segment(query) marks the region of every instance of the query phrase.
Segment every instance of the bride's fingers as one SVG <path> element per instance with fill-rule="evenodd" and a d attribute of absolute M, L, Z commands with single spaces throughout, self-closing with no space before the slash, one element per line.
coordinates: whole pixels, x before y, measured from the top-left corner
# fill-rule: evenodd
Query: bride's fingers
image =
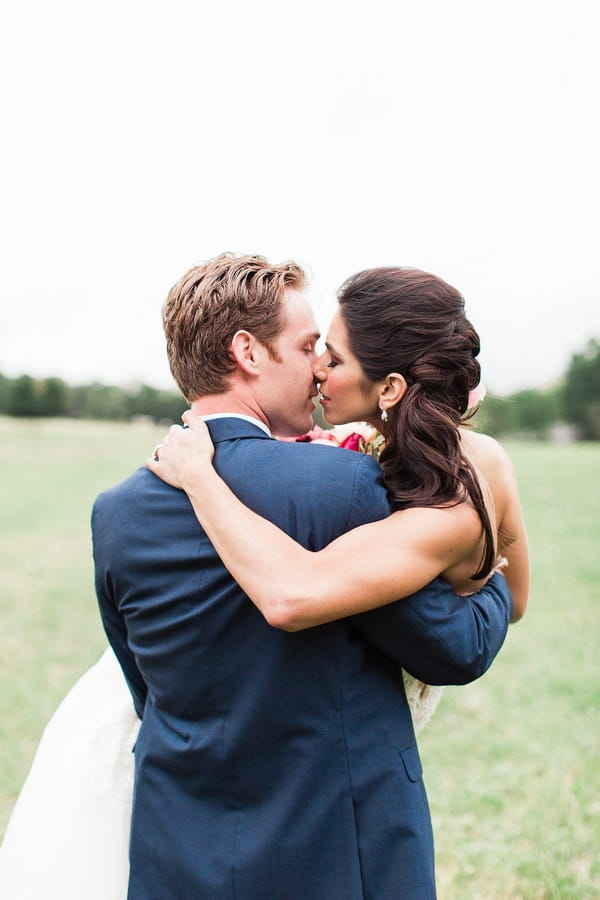
<path fill-rule="evenodd" d="M 181 488 L 179 468 L 177 464 L 177 454 L 176 441 L 171 441 L 168 434 L 162 443 L 156 446 L 151 456 L 146 459 L 146 468 L 162 480 L 174 487 Z M 180 427 L 176 426 L 181 431 Z"/>
<path fill-rule="evenodd" d="M 157 467 L 160 461 L 157 456 L 152 455 L 147 458 L 145 462 L 146 468 L 153 472 L 153 473 L 157 474 Z"/>
<path fill-rule="evenodd" d="M 189 445 L 203 451 L 208 451 L 212 458 L 214 451 L 214 447 L 208 427 L 202 418 L 196 415 L 190 410 L 186 410 L 181 417 L 184 422 L 184 426 L 183 430 Z M 183 443 L 184 438 L 179 438 L 180 442 Z"/>
<path fill-rule="evenodd" d="M 152 454 L 146 462 L 147 468 L 163 480 L 176 487 L 180 487 L 187 473 L 194 468 L 203 457 L 211 460 L 214 453 L 214 447 L 207 427 L 203 420 L 188 409 L 182 416 L 185 426 L 171 425 L 162 442 L 156 445 Z"/>
<path fill-rule="evenodd" d="M 183 426 L 208 435 L 208 429 L 203 419 L 195 414 L 189 409 L 182 414 L 182 419 L 185 425 Z"/>

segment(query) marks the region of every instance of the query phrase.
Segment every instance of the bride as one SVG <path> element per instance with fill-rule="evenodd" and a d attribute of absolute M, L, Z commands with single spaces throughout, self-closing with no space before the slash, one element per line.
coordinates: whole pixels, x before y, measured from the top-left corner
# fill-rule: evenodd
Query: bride
<path fill-rule="evenodd" d="M 514 473 L 508 457 L 494 440 L 463 428 L 469 392 L 479 382 L 478 337 L 464 315 L 462 297 L 438 278 L 406 269 L 379 269 L 357 274 L 341 288 L 339 309 L 331 325 L 320 369 L 322 405 L 329 424 L 365 420 L 382 433 L 385 444 L 380 460 L 394 512 L 388 519 L 354 530 L 319 553 L 306 552 L 280 531 L 242 506 L 218 477 L 211 466 L 211 445 L 202 421 L 186 412 L 187 429 L 174 426 L 148 465 L 160 477 L 187 490 L 198 517 L 232 573 L 273 626 L 296 630 L 360 612 L 405 596 L 442 574 L 460 594 L 473 591 L 488 577 L 500 552 L 508 562 L 506 574 L 514 599 L 514 622 L 524 613 L 528 595 L 528 552 Z M 112 651 L 108 652 L 74 687 L 46 728 L 29 776 L 16 805 L 0 854 L 0 895 L 16 900 L 38 898 L 124 900 L 127 889 L 127 838 L 132 786 L 132 749 L 138 725 L 130 697 Z M 416 705 L 427 688 L 411 683 Z M 274 552 L 281 557 L 278 567 L 271 566 Z M 417 278 L 428 290 L 414 290 Z M 425 718 L 437 700 L 435 693 Z M 234 518 L 236 529 L 225 526 Z"/>

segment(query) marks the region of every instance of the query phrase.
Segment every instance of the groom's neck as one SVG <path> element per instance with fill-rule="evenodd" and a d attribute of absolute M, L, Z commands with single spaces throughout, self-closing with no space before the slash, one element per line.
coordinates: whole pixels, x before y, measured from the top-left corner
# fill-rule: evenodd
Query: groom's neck
<path fill-rule="evenodd" d="M 216 414 L 231 413 L 249 416 L 262 421 L 265 425 L 269 426 L 266 416 L 256 403 L 231 392 L 227 392 L 222 394 L 208 395 L 195 399 L 191 404 L 191 409 L 194 414 L 199 416 Z"/>

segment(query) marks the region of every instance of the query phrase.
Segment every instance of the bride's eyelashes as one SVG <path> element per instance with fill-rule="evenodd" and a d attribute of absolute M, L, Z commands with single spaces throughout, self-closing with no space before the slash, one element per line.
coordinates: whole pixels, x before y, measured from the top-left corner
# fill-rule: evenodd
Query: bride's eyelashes
<path fill-rule="evenodd" d="M 330 358 L 330 361 L 326 364 L 328 369 L 329 368 L 333 368 L 337 366 L 338 365 L 338 361 L 334 358 Z"/>

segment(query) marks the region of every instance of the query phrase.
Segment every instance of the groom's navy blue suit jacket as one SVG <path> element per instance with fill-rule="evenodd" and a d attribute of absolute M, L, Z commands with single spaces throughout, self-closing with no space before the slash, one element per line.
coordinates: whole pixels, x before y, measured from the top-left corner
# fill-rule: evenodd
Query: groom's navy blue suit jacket
<path fill-rule="evenodd" d="M 105 629 L 127 677 L 142 724 L 136 746 L 129 900 L 392 900 L 434 897 L 433 839 L 419 756 L 398 665 L 429 683 L 465 683 L 479 676 L 490 664 L 505 638 L 512 604 L 503 580 L 496 575 L 486 590 L 476 597 L 456 597 L 441 580 L 409 598 L 377 611 L 293 634 L 270 627 L 226 571 L 196 519 L 185 493 L 169 487 L 144 468 L 96 500 L 93 523 L 96 586 Z M 317 550 L 353 526 L 388 515 L 389 510 L 377 463 L 361 454 L 329 447 L 275 441 L 249 422 L 230 417 L 208 423 L 216 446 L 215 465 L 242 500 L 310 548 Z"/>

